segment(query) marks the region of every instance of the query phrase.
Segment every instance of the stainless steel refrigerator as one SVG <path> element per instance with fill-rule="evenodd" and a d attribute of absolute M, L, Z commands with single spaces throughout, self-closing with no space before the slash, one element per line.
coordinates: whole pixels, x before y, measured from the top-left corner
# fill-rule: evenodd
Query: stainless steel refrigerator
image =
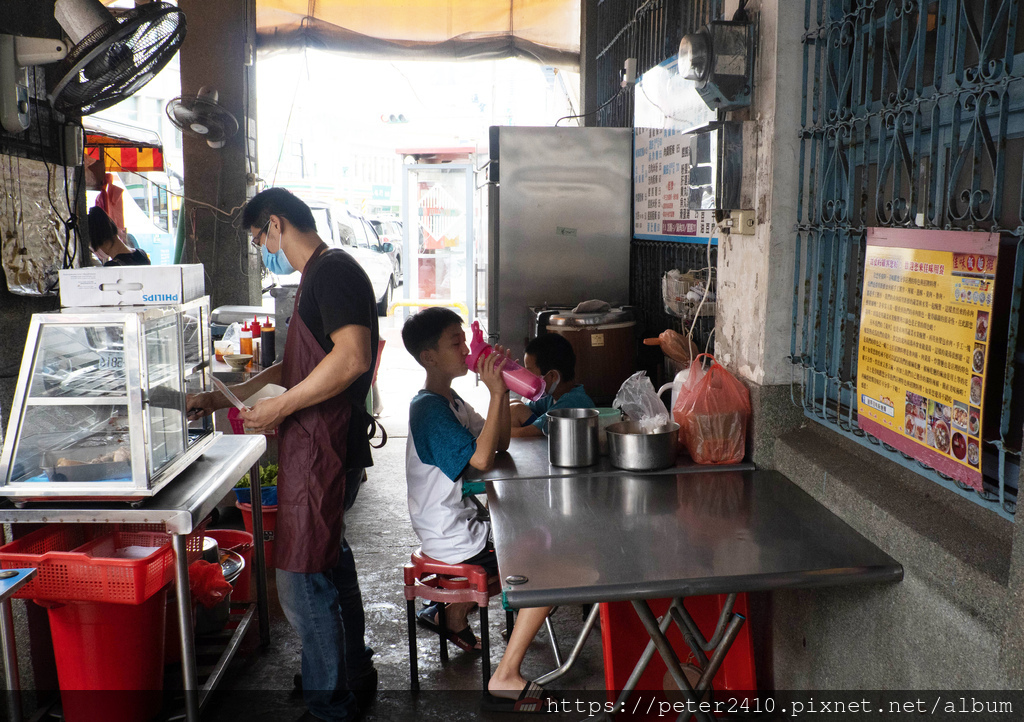
<path fill-rule="evenodd" d="M 576 128 L 491 126 L 488 175 L 488 221 L 486 327 L 491 341 L 507 345 L 519 359 L 531 332 L 531 307 L 547 305 L 570 306 L 587 299 L 600 299 L 615 305 L 628 304 L 632 181 L 632 128 Z"/>

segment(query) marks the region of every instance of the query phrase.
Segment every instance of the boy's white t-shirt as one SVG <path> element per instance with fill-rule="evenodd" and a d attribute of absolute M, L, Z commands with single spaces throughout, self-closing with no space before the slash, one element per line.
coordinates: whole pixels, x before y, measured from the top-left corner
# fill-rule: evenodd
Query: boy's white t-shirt
<path fill-rule="evenodd" d="M 451 404 L 442 396 L 422 389 L 410 404 L 409 435 L 407 440 L 406 471 L 410 517 L 425 555 L 451 565 L 460 563 L 482 551 L 488 541 L 489 523 L 479 519 L 477 509 L 470 500 L 462 498 L 462 473 L 476 449 L 476 439 L 483 429 L 484 419 L 453 391 Z"/>

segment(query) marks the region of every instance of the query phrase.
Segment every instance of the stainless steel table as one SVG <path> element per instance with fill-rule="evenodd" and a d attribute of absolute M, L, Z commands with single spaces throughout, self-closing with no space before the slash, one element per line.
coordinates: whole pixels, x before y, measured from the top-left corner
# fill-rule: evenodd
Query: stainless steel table
<path fill-rule="evenodd" d="M 652 639 L 618 701 L 623 704 L 657 649 L 682 692 L 694 700 L 700 697 L 702 683 L 708 685 L 744 619 L 732 611 L 731 601 L 737 592 L 900 581 L 903 567 L 779 473 L 768 471 L 719 471 L 636 474 L 622 472 L 571 478 L 546 478 L 488 481 L 486 486 L 499 566 L 505 576 L 504 599 L 512 608 L 630 601 Z M 682 606 L 684 596 L 731 594 L 712 640 L 705 640 Z M 674 621 L 704 668 L 700 683 L 691 688 L 664 633 Z M 660 623 L 651 611 L 647 599 L 673 598 L 672 606 Z"/>
<path fill-rule="evenodd" d="M 9 600 L 12 595 L 37 575 L 38 570 L 34 568 L 28 569 L 11 569 L 0 572 L 0 643 L 3 647 L 3 657 L 9 718 L 14 722 L 20 722 L 22 713 L 20 694 L 20 679 L 16 652 L 14 642 L 14 627 Z"/>
<path fill-rule="evenodd" d="M 191 623 L 191 608 L 186 540 L 247 470 L 251 479 L 259 479 L 259 459 L 266 447 L 266 439 L 261 435 L 219 435 L 202 456 L 156 495 L 135 506 L 113 503 L 28 504 L 21 508 L 10 506 L 0 507 L 0 524 L 35 523 L 97 523 L 162 524 L 171 537 L 175 556 L 175 577 L 186 721 L 198 722 L 201 709 L 217 684 L 251 623 L 254 612 L 258 614 L 261 643 L 266 646 L 270 642 L 267 586 L 263 539 L 262 511 L 260 494 L 252 494 L 254 556 L 257 602 L 247 610 L 222 656 L 203 688 L 199 690 Z M 1 635 L 0 642 L 5 657 L 13 647 L 13 636 Z M 3 614 L 10 615 L 10 601 L 3 603 Z"/>

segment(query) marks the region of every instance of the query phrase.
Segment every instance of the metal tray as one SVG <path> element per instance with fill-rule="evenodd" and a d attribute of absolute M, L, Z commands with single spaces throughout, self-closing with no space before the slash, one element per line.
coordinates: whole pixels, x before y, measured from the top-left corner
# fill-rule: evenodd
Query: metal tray
<path fill-rule="evenodd" d="M 85 463 L 78 465 L 57 465 L 57 461 L 62 458 L 77 461 L 88 462 L 122 447 L 118 444 L 80 447 L 45 452 L 43 470 L 50 481 L 66 481 L 73 482 L 100 481 L 132 478 L 131 461 L 111 462 Z"/>

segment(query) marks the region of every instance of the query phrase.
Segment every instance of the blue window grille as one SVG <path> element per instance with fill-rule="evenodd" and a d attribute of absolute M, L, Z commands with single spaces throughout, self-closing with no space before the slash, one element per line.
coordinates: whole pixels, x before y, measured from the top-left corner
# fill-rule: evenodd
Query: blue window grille
<path fill-rule="evenodd" d="M 1015 512 L 1021 441 L 1022 411 L 1014 408 L 1014 400 L 1024 398 L 1018 332 L 1024 263 L 1024 73 L 1024 33 L 1017 31 L 1019 0 L 806 0 L 803 54 L 800 167 L 791 358 L 794 370 L 794 400 L 809 416 L 1011 520 Z M 977 493 L 866 434 L 858 425 L 856 409 L 857 351 L 866 232 L 872 226 L 997 231 L 1015 251 L 1004 367 L 990 364 L 989 383 L 1002 388 L 997 438 L 990 431 L 983 450 L 984 491 Z"/>

